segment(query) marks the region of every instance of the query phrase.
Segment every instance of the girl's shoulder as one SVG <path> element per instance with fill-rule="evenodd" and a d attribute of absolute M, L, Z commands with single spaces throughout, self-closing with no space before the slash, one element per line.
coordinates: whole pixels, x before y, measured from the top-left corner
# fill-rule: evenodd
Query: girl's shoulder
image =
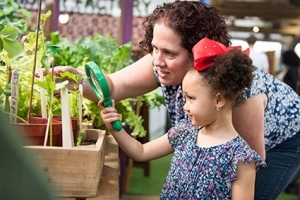
<path fill-rule="evenodd" d="M 256 167 L 257 169 L 266 167 L 266 163 L 262 160 L 261 156 L 249 146 L 247 142 L 240 136 L 239 136 L 234 140 L 233 141 L 232 146 L 234 149 L 234 156 L 233 163 L 235 166 L 239 163 L 241 162 L 245 164 L 249 164 L 250 163 L 255 162 Z"/>
<path fill-rule="evenodd" d="M 182 119 L 173 127 L 171 127 L 168 131 L 168 138 L 170 142 L 170 144 L 174 147 L 181 144 L 187 140 L 194 140 L 197 136 L 197 134 L 200 128 L 193 125 L 192 125 L 190 121 L 186 119 Z"/>

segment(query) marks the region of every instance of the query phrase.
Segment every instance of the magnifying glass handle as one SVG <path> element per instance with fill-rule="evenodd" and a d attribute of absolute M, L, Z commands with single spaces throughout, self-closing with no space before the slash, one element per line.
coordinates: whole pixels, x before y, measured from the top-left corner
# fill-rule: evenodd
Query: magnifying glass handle
<path fill-rule="evenodd" d="M 123 126 L 122 125 L 121 121 L 119 120 L 112 122 L 112 128 L 113 126 L 114 130 L 119 131 L 121 130 Z M 104 107 L 108 107 L 112 105 L 112 103 L 111 99 L 108 99 L 104 101 L 103 104 Z"/>
<path fill-rule="evenodd" d="M 117 120 L 117 121 L 112 122 L 112 127 L 115 129 L 113 130 L 120 131 L 122 129 L 122 125 L 121 121 Z"/>

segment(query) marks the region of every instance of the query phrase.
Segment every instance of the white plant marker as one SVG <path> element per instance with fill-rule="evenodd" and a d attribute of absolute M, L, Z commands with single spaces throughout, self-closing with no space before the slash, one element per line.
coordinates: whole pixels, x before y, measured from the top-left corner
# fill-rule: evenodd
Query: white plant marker
<path fill-rule="evenodd" d="M 62 146 L 65 147 L 73 147 L 74 145 L 73 131 L 72 127 L 70 109 L 69 105 L 68 88 L 66 87 L 69 81 L 64 81 L 64 82 L 57 84 L 57 87 L 55 88 L 60 89 L 61 111 L 62 127 Z"/>
<path fill-rule="evenodd" d="M 47 142 L 49 134 L 50 119 L 51 118 L 48 118 L 47 123 L 45 135 L 44 141 L 44 145 L 42 146 L 47 146 Z"/>
<path fill-rule="evenodd" d="M 10 115 L 10 123 L 16 123 L 16 119 L 18 108 L 18 92 L 19 78 L 19 74 L 17 70 L 13 70 L 12 72 L 11 87 L 11 96 L 10 113 L 13 115 Z"/>
<path fill-rule="evenodd" d="M 79 93 L 78 108 L 78 115 L 79 131 L 83 130 L 82 129 L 82 107 L 83 91 L 83 87 L 81 83 L 79 86 Z"/>
<path fill-rule="evenodd" d="M 62 126 L 62 146 L 65 147 L 72 147 L 74 146 L 73 129 L 72 131 L 71 119 L 69 103 L 68 98 L 68 90 L 66 86 L 68 83 L 68 81 L 64 81 L 64 82 L 57 84 L 57 89 L 60 89 L 61 100 L 61 104 Z"/>
<path fill-rule="evenodd" d="M 46 103 L 45 90 L 44 88 L 40 88 L 40 92 L 41 104 L 41 110 L 42 118 L 47 118 Z M 44 76 L 42 70 L 40 73 L 40 81 L 44 81 Z"/>

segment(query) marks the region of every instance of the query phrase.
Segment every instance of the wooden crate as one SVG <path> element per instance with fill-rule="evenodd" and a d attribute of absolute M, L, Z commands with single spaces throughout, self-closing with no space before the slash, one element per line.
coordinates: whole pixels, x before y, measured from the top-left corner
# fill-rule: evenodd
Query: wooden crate
<path fill-rule="evenodd" d="M 94 129 L 87 129 L 85 134 L 84 141 L 94 140 L 95 142 L 91 144 L 78 146 L 70 148 L 60 147 L 27 146 L 26 147 L 33 155 L 33 156 L 41 166 L 43 170 L 46 174 L 49 181 L 54 187 L 57 193 L 61 197 L 93 197 L 97 195 L 98 187 L 102 172 L 104 161 L 104 154 L 105 138 L 106 136 L 105 131 Z"/>

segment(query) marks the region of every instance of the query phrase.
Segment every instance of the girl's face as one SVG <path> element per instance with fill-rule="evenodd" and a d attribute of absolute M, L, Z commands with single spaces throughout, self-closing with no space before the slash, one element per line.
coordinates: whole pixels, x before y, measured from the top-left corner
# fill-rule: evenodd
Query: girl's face
<path fill-rule="evenodd" d="M 193 125 L 200 126 L 205 126 L 211 124 L 215 120 L 216 108 L 216 100 L 212 94 L 207 84 L 203 82 L 202 76 L 195 70 L 189 70 L 183 80 L 182 86 L 183 88 L 183 92 L 186 98 L 186 102 L 184 106 L 184 110 L 188 113 Z"/>
<path fill-rule="evenodd" d="M 189 52 L 181 46 L 181 39 L 173 30 L 166 26 L 162 23 L 156 23 L 154 27 L 152 44 L 153 46 L 153 52 L 152 54 L 154 59 L 153 62 L 158 72 L 160 82 L 165 85 L 176 85 L 182 83 L 183 78 L 188 70 L 192 67 L 193 61 L 191 56 L 189 56 Z"/>

